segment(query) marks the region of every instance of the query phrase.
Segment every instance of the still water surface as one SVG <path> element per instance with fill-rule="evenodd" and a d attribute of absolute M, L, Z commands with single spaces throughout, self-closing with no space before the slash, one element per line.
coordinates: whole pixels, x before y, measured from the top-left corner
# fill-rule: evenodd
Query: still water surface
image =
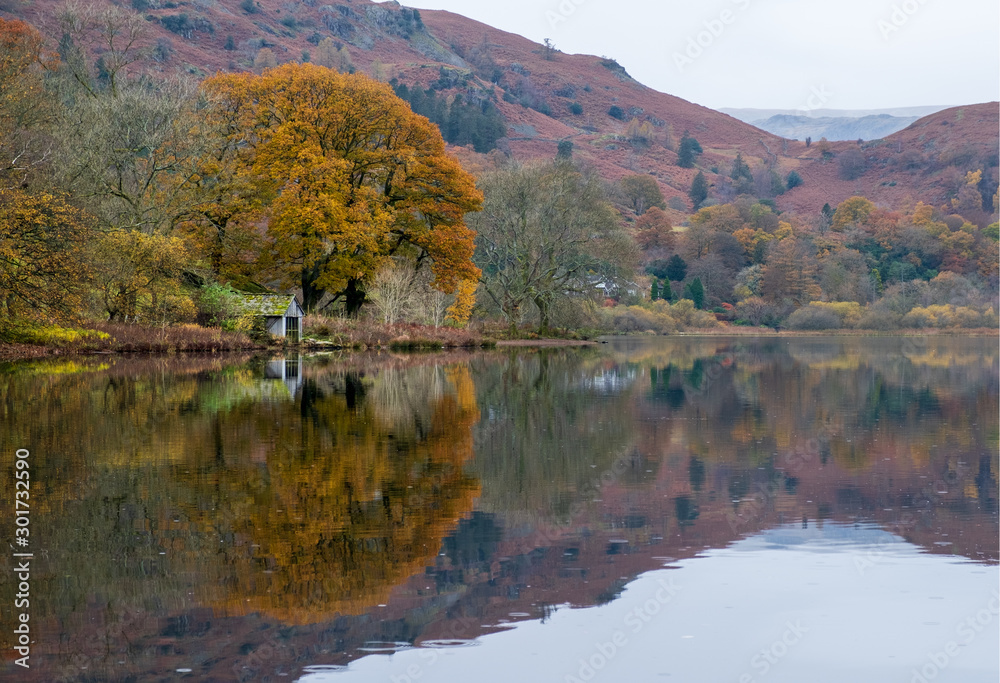
<path fill-rule="evenodd" d="M 272 361 L 244 357 L 104 359 L 11 365 L 0 371 L 4 502 L 11 509 L 14 449 L 32 452 L 32 669 L 13 666 L 10 611 L 2 609 L 3 676 L 28 681 L 223 681 L 384 682 L 756 681 L 991 682 L 998 681 L 998 351 L 995 339 L 663 338 L 613 341 L 600 347 L 407 356 L 358 354 Z M 10 551 L 0 561 L 3 605 L 13 600 Z M 2 538 L 14 538 L 12 514 L 0 519 Z"/>

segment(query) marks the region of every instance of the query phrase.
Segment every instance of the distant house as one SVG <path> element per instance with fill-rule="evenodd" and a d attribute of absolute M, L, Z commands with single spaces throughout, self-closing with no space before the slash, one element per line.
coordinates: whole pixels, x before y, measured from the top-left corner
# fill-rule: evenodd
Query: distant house
<path fill-rule="evenodd" d="M 623 281 L 605 280 L 596 276 L 592 276 L 587 279 L 592 286 L 603 294 L 606 298 L 613 298 L 619 296 L 624 292 L 633 296 L 639 294 L 640 288 L 638 284 L 630 281 Z"/>
<path fill-rule="evenodd" d="M 295 342 L 299 342 L 301 331 L 301 320 L 305 313 L 294 295 L 267 294 L 246 294 L 241 297 L 241 306 L 243 312 L 264 317 L 267 331 L 272 335 L 284 338 L 289 338 Z"/>

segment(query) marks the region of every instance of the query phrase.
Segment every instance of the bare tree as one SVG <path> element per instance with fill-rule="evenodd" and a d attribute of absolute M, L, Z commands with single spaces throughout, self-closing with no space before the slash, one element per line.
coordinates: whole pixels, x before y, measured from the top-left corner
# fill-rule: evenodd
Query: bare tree
<path fill-rule="evenodd" d="M 410 312 L 414 302 L 413 286 L 414 282 L 414 272 L 412 268 L 391 260 L 389 263 L 378 271 L 367 288 L 367 297 L 374 305 L 379 312 L 383 323 L 388 324 L 394 324 Z"/>
<path fill-rule="evenodd" d="M 476 261 L 483 271 L 482 287 L 513 329 L 521 321 L 525 306 L 532 304 L 538 309 L 541 332 L 548 330 L 553 301 L 568 295 L 592 292 L 598 282 L 609 284 L 629 276 L 636 254 L 635 244 L 622 229 L 617 215 L 607 200 L 604 188 L 596 176 L 582 174 L 568 163 L 520 167 L 515 165 L 485 175 L 480 182 L 485 198 L 483 211 L 470 216 L 470 226 L 477 230 Z"/>
<path fill-rule="evenodd" d="M 152 50 L 143 40 L 146 30 L 146 20 L 140 15 L 113 5 L 101 7 L 70 0 L 58 11 L 58 19 L 63 37 L 60 47 L 64 68 L 74 81 L 90 96 L 97 97 L 99 88 L 98 84 L 105 81 L 112 94 L 117 94 L 118 89 L 127 76 L 128 67 L 148 57 Z M 92 61 L 83 51 L 86 45 L 98 45 L 99 59 Z"/>

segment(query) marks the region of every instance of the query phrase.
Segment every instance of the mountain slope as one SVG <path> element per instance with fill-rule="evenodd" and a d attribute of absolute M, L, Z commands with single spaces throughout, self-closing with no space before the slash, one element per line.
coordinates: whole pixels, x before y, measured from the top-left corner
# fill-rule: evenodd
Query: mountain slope
<path fill-rule="evenodd" d="M 614 60 L 587 55 L 568 55 L 450 12 L 409 10 L 395 2 L 375 3 L 365 0 L 341 0 L 328 5 L 270 0 L 131 0 L 145 14 L 147 34 L 140 43 L 155 50 L 156 60 L 144 62 L 143 69 L 166 76 L 181 71 L 198 77 L 220 70 L 248 70 L 263 47 L 274 53 L 277 62 L 316 58 L 318 42 L 327 37 L 347 47 L 355 67 L 385 80 L 436 88 L 443 95 L 493 101 L 507 122 L 507 138 L 500 141 L 501 150 L 519 159 L 554 158 L 559 141 L 572 141 L 575 158 L 593 166 L 610 181 L 635 172 L 654 176 L 674 208 L 673 218 L 679 221 L 690 208 L 687 192 L 698 169 L 706 172 L 714 198 L 724 202 L 733 195 L 727 174 L 738 151 L 761 175 L 760 192 L 767 197 L 771 168 L 782 179 L 794 169 L 805 184 L 775 198 L 780 209 L 809 214 L 857 193 L 892 207 L 919 200 L 940 204 L 956 191 L 967 170 L 983 169 L 990 184 L 995 180 L 998 136 L 996 104 L 953 108 L 916 121 L 902 132 L 860 146 L 862 173 L 842 173 L 844 158 L 858 166 L 856 142 L 835 142 L 821 147 L 781 138 L 722 113 L 653 90 L 635 81 Z M 33 22 L 55 45 L 62 33 L 57 20 L 59 0 L 35 0 L 32 4 L 11 6 L 0 14 Z M 685 131 L 698 140 L 704 151 L 693 170 L 677 167 L 676 147 Z M 471 150 L 458 150 L 463 162 L 475 167 L 489 162 Z M 90 50 L 97 55 L 99 46 L 95 38 Z M 107 6 L 107 0 L 95 0 L 96 7 Z"/>

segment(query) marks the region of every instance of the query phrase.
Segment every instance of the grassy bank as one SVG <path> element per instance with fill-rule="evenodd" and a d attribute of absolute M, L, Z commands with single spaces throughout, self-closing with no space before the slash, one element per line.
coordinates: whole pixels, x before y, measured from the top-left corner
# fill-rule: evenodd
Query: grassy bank
<path fill-rule="evenodd" d="M 0 344 L 0 359 L 7 360 L 38 358 L 59 355 L 106 353 L 181 353 L 190 352 L 211 353 L 260 349 L 267 345 L 255 342 L 245 334 L 191 325 L 179 325 L 150 327 L 126 324 L 102 322 L 75 327 L 44 326 L 20 324 L 12 325 L 3 332 L 3 340 Z"/>
<path fill-rule="evenodd" d="M 495 346 L 493 339 L 473 330 L 448 327 L 438 327 L 404 323 L 388 325 L 368 320 L 318 316 L 312 315 L 304 318 L 302 343 L 308 349 L 351 349 L 432 350 L 452 348 L 489 348 Z"/>

